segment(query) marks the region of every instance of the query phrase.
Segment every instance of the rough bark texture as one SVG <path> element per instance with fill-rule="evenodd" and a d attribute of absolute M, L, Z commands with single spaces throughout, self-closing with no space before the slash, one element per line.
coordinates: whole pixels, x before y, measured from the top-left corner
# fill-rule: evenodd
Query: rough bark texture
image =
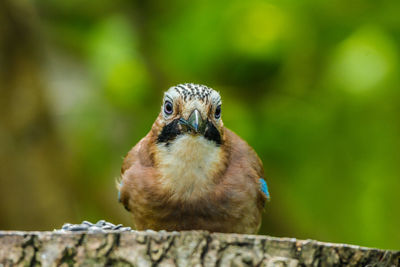
<path fill-rule="evenodd" d="M 309 240 L 300 240 L 285 238 L 277 238 L 266 236 L 256 236 L 232 234 L 212 234 L 205 232 L 183 232 L 179 233 L 143 232 L 110 233 L 102 234 L 38 232 L 0 232 L 0 266 L 125 266 L 153 266 L 157 265 L 166 266 L 367 266 L 400 266 L 400 251 L 393 251 L 381 250 L 349 245 L 325 243 Z"/>

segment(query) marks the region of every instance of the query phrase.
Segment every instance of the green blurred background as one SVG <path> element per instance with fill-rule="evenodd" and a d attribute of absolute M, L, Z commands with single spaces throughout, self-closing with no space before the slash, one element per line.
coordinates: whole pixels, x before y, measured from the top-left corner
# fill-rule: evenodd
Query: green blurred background
<path fill-rule="evenodd" d="M 47 230 L 58 228 L 65 222 L 96 221 L 100 219 L 131 225 L 129 214 L 118 204 L 115 186 L 123 155 L 148 132 L 159 111 L 163 91 L 175 84 L 189 82 L 205 84 L 221 92 L 223 99 L 223 118 L 225 125 L 235 131 L 252 145 L 263 160 L 272 198 L 266 209 L 261 234 L 306 238 L 400 250 L 400 93 L 399 88 L 400 0 L 319 1 L 315 0 L 186 1 L 182 0 L 159 1 L 97 0 L 88 1 L 24 0 L 0 0 L 0 229 Z"/>

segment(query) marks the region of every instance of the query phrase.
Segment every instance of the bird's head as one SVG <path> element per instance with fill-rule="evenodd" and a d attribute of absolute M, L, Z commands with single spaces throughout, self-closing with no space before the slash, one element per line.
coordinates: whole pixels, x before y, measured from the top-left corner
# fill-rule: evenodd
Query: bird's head
<path fill-rule="evenodd" d="M 174 140 L 177 136 L 182 135 L 202 136 L 206 139 L 214 142 L 219 146 L 223 141 L 223 123 L 221 117 L 221 98 L 218 92 L 206 86 L 188 83 L 175 86 L 170 88 L 165 92 L 160 114 L 158 118 L 159 131 L 157 141 L 159 143 L 167 143 Z"/>
<path fill-rule="evenodd" d="M 214 186 L 227 165 L 228 152 L 224 134 L 225 130 L 221 117 L 221 98 L 218 92 L 206 86 L 186 83 L 169 88 L 165 93 L 160 113 L 151 131 L 152 149 L 151 149 L 154 160 L 154 164 L 159 174 L 159 182 L 163 189 L 171 193 L 175 199 L 199 198 Z"/>

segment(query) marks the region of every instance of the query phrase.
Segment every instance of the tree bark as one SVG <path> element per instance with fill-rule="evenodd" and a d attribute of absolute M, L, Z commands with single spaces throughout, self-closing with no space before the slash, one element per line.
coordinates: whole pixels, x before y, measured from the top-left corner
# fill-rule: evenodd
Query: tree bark
<path fill-rule="evenodd" d="M 298 240 L 291 238 L 277 238 L 266 236 L 210 233 L 201 231 L 181 232 L 155 232 L 93 233 L 23 232 L 12 232 L 2 231 L 0 235 L 0 266 L 157 266 L 300 266 L 400 266 L 400 251 L 381 250 L 350 245 L 326 243 L 310 240 Z"/>

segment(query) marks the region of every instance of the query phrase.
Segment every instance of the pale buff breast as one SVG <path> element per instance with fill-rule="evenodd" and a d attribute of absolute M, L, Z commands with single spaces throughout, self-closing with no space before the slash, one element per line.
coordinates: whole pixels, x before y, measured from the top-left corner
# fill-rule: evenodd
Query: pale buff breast
<path fill-rule="evenodd" d="M 201 136 L 185 135 L 180 135 L 175 140 L 171 141 L 168 145 L 162 144 L 157 145 L 157 150 L 155 154 L 155 160 L 157 164 L 157 168 L 161 176 L 160 179 L 161 185 L 167 190 L 172 193 L 174 197 L 181 199 L 194 199 L 203 196 L 212 190 L 215 185 L 215 176 L 219 171 L 222 166 L 222 158 L 223 156 L 221 148 L 213 142 L 208 140 Z"/>

